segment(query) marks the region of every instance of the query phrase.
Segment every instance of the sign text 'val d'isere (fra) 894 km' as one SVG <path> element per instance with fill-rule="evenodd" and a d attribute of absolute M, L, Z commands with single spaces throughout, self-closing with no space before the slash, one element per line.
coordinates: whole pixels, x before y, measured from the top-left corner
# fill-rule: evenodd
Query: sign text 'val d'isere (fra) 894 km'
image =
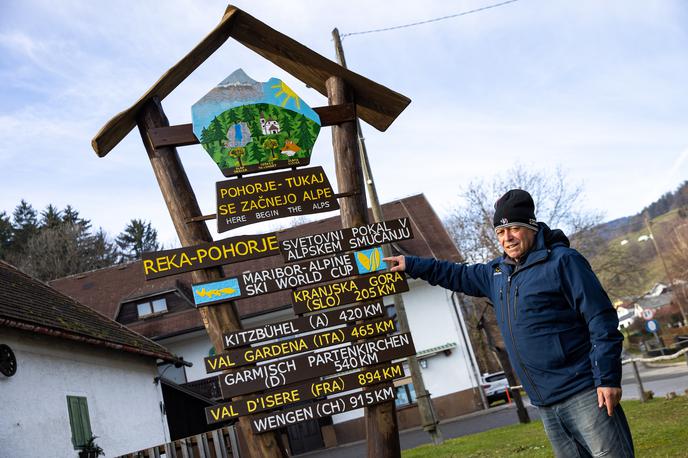
<path fill-rule="evenodd" d="M 244 235 L 204 244 L 143 254 L 143 269 L 147 280 L 213 267 L 281 255 L 284 264 L 235 274 L 219 280 L 191 285 L 196 306 L 231 306 L 229 302 L 290 289 L 295 318 L 222 333 L 223 351 L 204 359 L 207 373 L 223 372 L 216 376 L 224 400 L 243 396 L 205 409 L 208 424 L 234 420 L 249 414 L 253 431 L 259 433 L 395 399 L 394 380 L 405 376 L 401 360 L 416 352 L 410 333 L 397 333 L 395 321 L 388 317 L 382 298 L 409 290 L 404 274 L 387 271 L 380 245 L 413 239 L 409 218 L 401 218 L 286 239 L 275 233 Z M 216 184 L 218 232 L 272 219 L 338 210 L 339 202 L 322 167 L 296 168 L 308 165 L 321 124 L 319 116 L 277 77 L 260 84 L 238 69 L 192 106 L 193 130 L 204 148 L 226 177 L 236 177 Z M 258 172 L 269 172 L 248 178 L 243 175 Z M 286 167 L 293 170 L 273 173 Z M 364 387 L 365 391 L 346 393 Z"/>

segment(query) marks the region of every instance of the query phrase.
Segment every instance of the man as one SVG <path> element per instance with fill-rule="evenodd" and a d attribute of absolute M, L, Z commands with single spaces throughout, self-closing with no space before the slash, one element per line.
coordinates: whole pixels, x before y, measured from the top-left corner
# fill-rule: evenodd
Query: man
<path fill-rule="evenodd" d="M 404 271 L 410 276 L 472 296 L 489 298 L 492 303 L 509 357 L 533 405 L 538 407 L 547 434 L 557 457 L 603 456 L 610 457 L 634 457 L 634 451 L 629 426 L 619 403 L 621 396 L 621 354 L 623 336 L 618 330 L 618 319 L 609 299 L 585 258 L 570 246 L 569 241 L 561 230 L 552 230 L 544 223 L 536 221 L 533 198 L 526 191 L 515 189 L 507 192 L 495 203 L 494 227 L 504 255 L 486 264 L 467 265 L 410 256 L 397 256 L 384 259 L 393 265 L 392 271 Z"/>

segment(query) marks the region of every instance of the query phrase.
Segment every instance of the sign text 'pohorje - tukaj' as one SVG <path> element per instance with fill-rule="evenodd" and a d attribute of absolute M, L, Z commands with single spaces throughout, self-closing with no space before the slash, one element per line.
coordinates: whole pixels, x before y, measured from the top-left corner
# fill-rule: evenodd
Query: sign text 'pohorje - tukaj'
<path fill-rule="evenodd" d="M 246 225 L 280 218 L 325 212 L 339 209 L 339 205 L 326 175 L 322 167 L 313 167 L 291 171 L 259 175 L 254 177 L 221 181 L 216 183 L 217 217 L 218 232 L 223 232 Z"/>

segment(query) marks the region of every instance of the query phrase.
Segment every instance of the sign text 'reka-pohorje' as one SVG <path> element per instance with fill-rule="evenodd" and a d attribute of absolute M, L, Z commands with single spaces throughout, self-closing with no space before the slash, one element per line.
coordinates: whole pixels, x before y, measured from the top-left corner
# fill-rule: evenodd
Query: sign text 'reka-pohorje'
<path fill-rule="evenodd" d="M 313 167 L 299 170 L 262 175 L 254 177 L 216 182 L 217 214 L 218 232 L 223 232 L 249 224 L 281 218 L 337 210 L 339 206 L 333 190 L 322 167 Z"/>
<path fill-rule="evenodd" d="M 394 319 L 386 318 L 366 323 L 353 325 L 298 337 L 288 340 L 269 343 L 258 346 L 230 350 L 224 353 L 204 358 L 206 373 L 217 372 L 254 363 L 258 363 L 273 359 L 319 349 L 366 338 L 375 337 L 395 330 Z"/>
<path fill-rule="evenodd" d="M 240 368 L 218 376 L 222 397 L 226 399 L 263 390 L 276 388 L 302 381 L 379 364 L 383 362 L 406 357 L 415 353 L 414 345 L 410 333 L 404 333 L 384 337 L 364 342 L 308 354 L 296 356 L 292 358 L 275 361 L 252 367 Z"/>
<path fill-rule="evenodd" d="M 300 333 L 314 331 L 340 325 L 382 316 L 385 312 L 385 308 L 382 302 L 364 304 L 295 318 L 291 320 L 267 324 L 251 328 L 234 331 L 223 334 L 224 348 L 230 349 L 270 340 L 281 338 Z"/>
<path fill-rule="evenodd" d="M 273 232 L 259 235 L 239 236 L 201 245 L 169 250 L 142 253 L 144 273 L 147 280 L 158 278 L 190 271 L 275 255 L 279 253 L 277 238 Z"/>
<path fill-rule="evenodd" d="M 357 250 L 389 243 L 412 239 L 413 235 L 408 218 L 400 218 L 398 219 L 385 221 L 323 233 L 304 236 L 292 239 L 280 240 L 280 249 L 286 262 L 292 262 L 317 257 L 325 256 L 341 252 Z"/>
<path fill-rule="evenodd" d="M 261 433 L 289 426 L 297 423 L 342 413 L 395 399 L 395 389 L 390 383 L 373 389 L 323 400 L 309 405 L 261 415 L 251 419 L 252 428 L 254 432 Z"/>
<path fill-rule="evenodd" d="M 330 378 L 323 380 L 318 379 L 298 385 L 293 385 L 269 392 L 250 396 L 234 402 L 221 404 L 205 408 L 207 424 L 211 424 L 234 419 L 240 416 L 248 415 L 279 408 L 295 403 L 378 384 L 390 381 L 405 376 L 402 363 L 397 363 L 389 366 L 382 366 Z"/>
<path fill-rule="evenodd" d="M 229 300 L 234 300 L 261 295 L 287 289 L 299 287 L 382 270 L 386 268 L 386 263 L 382 261 L 382 249 L 377 247 L 353 253 L 339 254 L 331 257 L 305 261 L 251 272 L 245 272 L 239 276 L 206 283 L 194 284 L 192 288 L 195 305 L 204 305 Z"/>
<path fill-rule="evenodd" d="M 405 292 L 409 290 L 408 284 L 405 275 L 399 272 L 384 272 L 317 286 L 292 291 L 292 302 L 294 313 L 299 314 L 322 310 L 346 304 L 374 300 L 386 296 Z"/>

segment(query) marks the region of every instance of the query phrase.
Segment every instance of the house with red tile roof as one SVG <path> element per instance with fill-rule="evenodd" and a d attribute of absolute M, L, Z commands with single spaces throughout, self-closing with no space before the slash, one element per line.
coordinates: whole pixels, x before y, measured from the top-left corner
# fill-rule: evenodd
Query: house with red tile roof
<path fill-rule="evenodd" d="M 165 415 L 161 411 L 162 392 L 157 380 L 157 363 L 183 365 L 184 361 L 161 345 L 47 285 L 21 272 L 9 264 L 0 261 L 0 407 L 0 455 L 16 457 L 59 456 L 77 456 L 78 451 L 92 435 L 98 436 L 96 441 L 110 457 L 170 441 Z"/>

